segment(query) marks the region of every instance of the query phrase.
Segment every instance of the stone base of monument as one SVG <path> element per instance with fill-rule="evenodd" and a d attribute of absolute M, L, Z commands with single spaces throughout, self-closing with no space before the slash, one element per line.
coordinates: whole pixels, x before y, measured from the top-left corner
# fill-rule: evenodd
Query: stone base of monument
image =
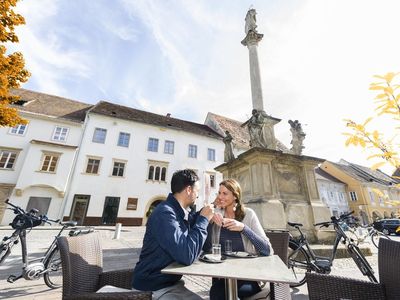
<path fill-rule="evenodd" d="M 234 178 L 241 183 L 243 203 L 255 211 L 263 227 L 270 230 L 285 229 L 296 235 L 296 229 L 288 226 L 287 221 L 303 224 L 302 231 L 306 233 L 310 242 L 315 242 L 329 238 L 329 234 L 319 234 L 320 229 L 316 228 L 313 224 L 330 220 L 331 215 L 328 207 L 320 200 L 315 179 L 314 168 L 324 160 L 315 157 L 301 156 L 274 150 L 262 148 L 253 148 L 241 154 L 235 159 L 215 168 L 222 173 L 224 178 Z"/>

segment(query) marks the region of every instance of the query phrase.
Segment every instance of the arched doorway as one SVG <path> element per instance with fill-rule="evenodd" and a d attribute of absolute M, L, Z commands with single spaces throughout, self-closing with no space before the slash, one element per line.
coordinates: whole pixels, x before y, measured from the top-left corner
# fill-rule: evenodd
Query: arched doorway
<path fill-rule="evenodd" d="M 148 218 L 151 214 L 156 206 L 162 202 L 163 201 L 165 200 L 157 200 L 153 202 L 150 206 L 146 212 L 146 218 Z"/>
<path fill-rule="evenodd" d="M 369 224 L 369 220 L 367 215 L 364 211 L 360 211 L 360 213 L 359 213 L 361 218 L 362 224 L 365 225 Z"/>

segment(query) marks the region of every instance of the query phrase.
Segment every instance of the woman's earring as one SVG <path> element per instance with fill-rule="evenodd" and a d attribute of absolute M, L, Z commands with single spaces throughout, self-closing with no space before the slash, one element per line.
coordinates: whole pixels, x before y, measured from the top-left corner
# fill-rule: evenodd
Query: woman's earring
<path fill-rule="evenodd" d="M 237 204 L 236 202 L 233 208 L 233 211 L 236 211 Z"/>

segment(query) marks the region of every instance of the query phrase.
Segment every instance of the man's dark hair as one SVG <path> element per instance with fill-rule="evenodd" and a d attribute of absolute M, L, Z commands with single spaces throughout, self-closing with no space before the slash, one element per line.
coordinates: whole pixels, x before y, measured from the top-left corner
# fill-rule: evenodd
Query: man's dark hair
<path fill-rule="evenodd" d="M 196 171 L 194 171 L 190 169 L 187 169 L 183 170 L 179 170 L 174 173 L 171 180 L 171 191 L 173 194 L 181 192 L 188 186 L 194 187 L 195 182 L 199 180 L 199 178 L 195 172 Z"/>

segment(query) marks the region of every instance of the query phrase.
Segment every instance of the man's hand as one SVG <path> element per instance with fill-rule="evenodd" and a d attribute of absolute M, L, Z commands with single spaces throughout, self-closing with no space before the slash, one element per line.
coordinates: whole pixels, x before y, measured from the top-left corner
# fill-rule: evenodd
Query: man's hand
<path fill-rule="evenodd" d="M 214 206 L 211 204 L 207 204 L 209 205 L 206 205 L 201 209 L 200 214 L 201 215 L 207 218 L 209 222 L 213 217 L 214 215 Z"/>
<path fill-rule="evenodd" d="M 236 231 L 240 232 L 243 231 L 244 227 L 244 224 L 234 219 L 226 218 L 225 219 L 224 217 L 222 226 L 225 228 L 226 228 L 231 231 Z"/>

